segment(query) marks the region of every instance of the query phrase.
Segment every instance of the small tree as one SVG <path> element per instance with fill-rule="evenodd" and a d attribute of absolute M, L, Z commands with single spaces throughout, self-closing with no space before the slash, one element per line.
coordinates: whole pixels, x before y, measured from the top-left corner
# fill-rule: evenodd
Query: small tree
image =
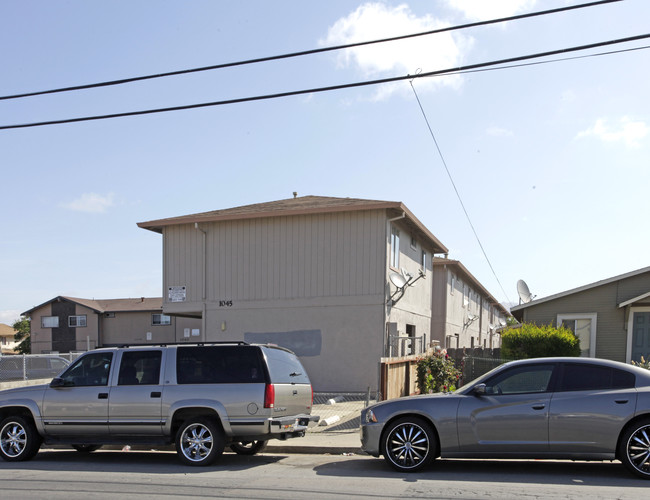
<path fill-rule="evenodd" d="M 18 353 L 23 354 L 31 354 L 30 320 L 30 319 L 26 317 L 22 316 L 20 320 L 15 321 L 12 326 L 16 333 L 14 336 L 14 341 L 20 342 L 15 349 Z"/>
<path fill-rule="evenodd" d="M 420 359 L 417 364 L 417 382 L 418 388 L 421 394 L 435 393 L 440 392 L 447 392 L 455 390 L 460 376 L 460 372 L 455 366 L 453 361 L 447 354 L 445 350 L 435 352 L 433 355 Z"/>
<path fill-rule="evenodd" d="M 580 356 L 580 344 L 579 340 L 572 331 L 562 326 L 558 328 L 547 325 L 538 326 L 532 323 L 522 323 L 520 328 L 509 328 L 502 333 L 502 340 L 501 353 L 503 358 L 510 359 L 518 359 L 559 356 L 569 356 L 576 357 Z"/>

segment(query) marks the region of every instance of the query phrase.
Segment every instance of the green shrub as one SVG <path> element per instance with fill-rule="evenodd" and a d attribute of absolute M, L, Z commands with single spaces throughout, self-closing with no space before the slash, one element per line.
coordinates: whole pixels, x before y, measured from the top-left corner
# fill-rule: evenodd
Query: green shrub
<path fill-rule="evenodd" d="M 421 394 L 435 393 L 440 392 L 449 392 L 455 390 L 460 376 L 460 372 L 455 366 L 453 361 L 447 354 L 445 350 L 435 352 L 433 355 L 420 359 L 417 364 L 417 382 L 418 388 Z"/>
<path fill-rule="evenodd" d="M 506 359 L 518 359 L 559 356 L 571 356 L 576 357 L 580 356 L 580 341 L 571 330 L 563 327 L 558 328 L 547 325 L 540 326 L 530 323 L 524 323 L 518 328 L 509 328 L 502 333 L 501 356 Z"/>

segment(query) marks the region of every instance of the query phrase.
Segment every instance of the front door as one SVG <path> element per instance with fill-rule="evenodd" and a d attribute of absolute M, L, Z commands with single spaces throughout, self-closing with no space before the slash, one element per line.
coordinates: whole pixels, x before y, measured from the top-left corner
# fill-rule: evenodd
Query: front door
<path fill-rule="evenodd" d="M 110 390 L 110 377 L 113 352 L 97 352 L 85 355 L 74 362 L 61 376 L 62 382 L 60 386 L 48 387 L 44 394 L 42 418 L 46 433 L 52 436 L 70 436 L 91 438 L 95 437 L 99 439 L 108 435 L 108 406 Z"/>
<path fill-rule="evenodd" d="M 644 312 L 640 313 L 636 312 L 633 315 L 633 334 L 631 360 L 639 362 L 642 356 L 647 361 L 650 357 L 650 312 Z"/>

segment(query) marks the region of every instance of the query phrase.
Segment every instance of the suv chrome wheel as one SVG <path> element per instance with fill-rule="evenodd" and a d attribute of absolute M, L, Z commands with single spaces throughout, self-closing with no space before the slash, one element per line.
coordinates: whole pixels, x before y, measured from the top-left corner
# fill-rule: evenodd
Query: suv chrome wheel
<path fill-rule="evenodd" d="M 22 417 L 7 417 L 0 425 L 0 453 L 3 459 L 7 461 L 18 461 L 29 460 L 38 452 L 41 443 L 41 439 L 34 426 L 30 421 Z"/>
<path fill-rule="evenodd" d="M 224 442 L 223 433 L 211 420 L 203 418 L 190 419 L 183 424 L 177 433 L 176 444 L 177 452 L 181 460 L 187 464 L 192 465 L 202 466 L 211 464 L 218 456 L 222 454 L 224 447 Z"/>
<path fill-rule="evenodd" d="M 267 442 L 265 441 L 241 441 L 230 445 L 230 449 L 236 453 L 240 455 L 254 455 L 257 453 L 261 452 L 266 448 Z"/>
<path fill-rule="evenodd" d="M 412 472 L 420 470 L 428 464 L 435 458 L 437 445 L 435 435 L 429 424 L 418 418 L 407 417 L 398 420 L 390 425 L 385 435 L 383 455 L 388 463 L 397 470 L 405 472 Z"/>

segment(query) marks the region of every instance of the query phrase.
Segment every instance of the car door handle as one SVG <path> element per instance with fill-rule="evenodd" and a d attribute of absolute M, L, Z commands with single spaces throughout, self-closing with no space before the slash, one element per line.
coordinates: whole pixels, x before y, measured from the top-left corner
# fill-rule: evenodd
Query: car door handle
<path fill-rule="evenodd" d="M 627 404 L 629 400 L 615 400 L 615 403 L 618 404 Z"/>
<path fill-rule="evenodd" d="M 98 395 L 98 399 L 108 399 L 108 393 L 99 393 Z"/>
<path fill-rule="evenodd" d="M 151 392 L 150 397 L 153 398 L 160 398 L 161 396 L 161 392 Z"/>
<path fill-rule="evenodd" d="M 545 404 L 537 404 L 532 406 L 532 409 L 537 410 L 543 410 L 545 408 Z"/>

